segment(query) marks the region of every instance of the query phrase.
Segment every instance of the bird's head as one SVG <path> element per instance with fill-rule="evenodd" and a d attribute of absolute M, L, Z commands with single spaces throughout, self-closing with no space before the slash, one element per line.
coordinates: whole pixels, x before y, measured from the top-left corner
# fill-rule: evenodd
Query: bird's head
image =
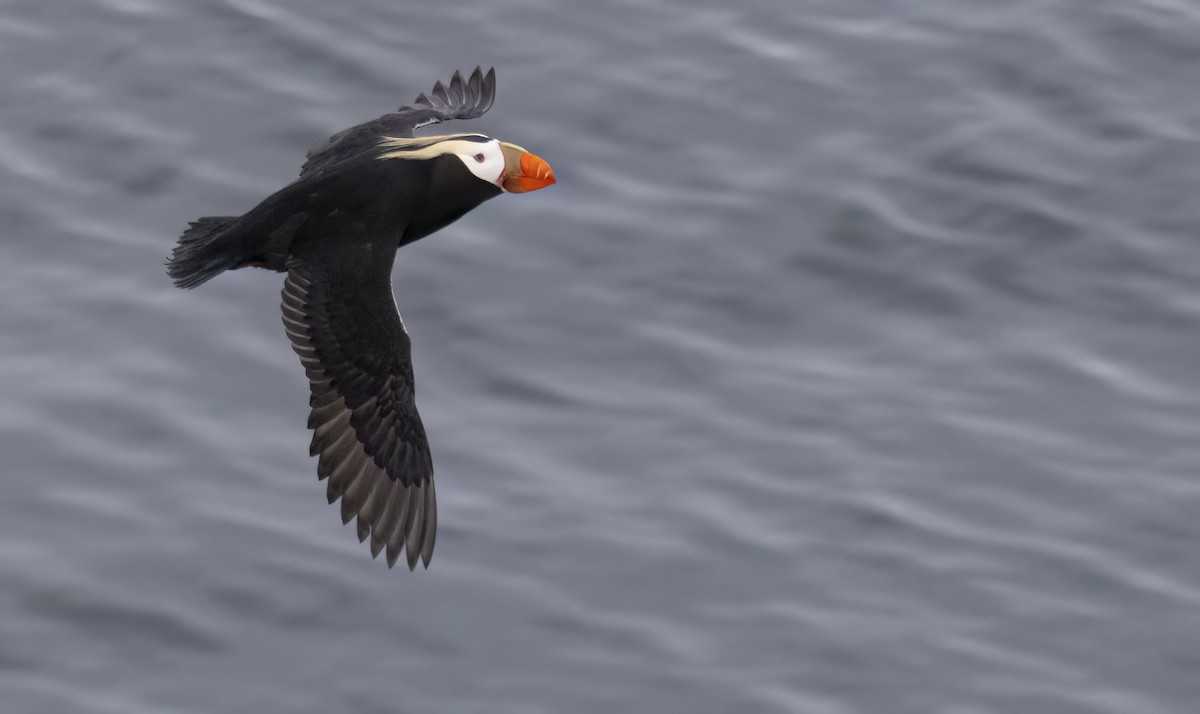
<path fill-rule="evenodd" d="M 475 144 L 453 152 L 477 178 L 492 184 L 509 193 L 522 193 L 547 187 L 555 183 L 553 171 L 546 161 L 525 149 L 514 144 L 490 139 L 483 142 L 467 142 Z"/>
<path fill-rule="evenodd" d="M 522 147 L 478 134 L 464 134 L 438 137 L 396 138 L 385 138 L 379 159 L 398 159 L 423 160 L 453 157 L 460 161 L 473 176 L 508 193 L 523 193 L 546 187 L 556 183 L 553 171 L 547 162 Z"/>
<path fill-rule="evenodd" d="M 404 233 L 402 244 L 414 241 L 451 223 L 485 201 L 502 193 L 520 193 L 532 191 L 554 184 L 555 178 L 550 166 L 542 159 L 520 147 L 477 134 L 434 137 L 400 138 L 384 138 L 378 159 L 418 162 L 428 170 L 423 199 L 418 207 L 406 217 L 408 225 Z"/>

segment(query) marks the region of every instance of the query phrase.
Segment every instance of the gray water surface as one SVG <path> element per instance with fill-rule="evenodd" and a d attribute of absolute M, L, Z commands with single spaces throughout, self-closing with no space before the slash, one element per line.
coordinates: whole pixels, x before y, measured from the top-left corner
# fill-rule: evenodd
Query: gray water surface
<path fill-rule="evenodd" d="M 463 712 L 810 712 L 819 714 L 1194 713 L 1200 705 L 1200 251 L 1200 10 L 1185 0 L 861 0 L 568 2 L 0 1 L 0 615 L 0 711 L 28 713 Z M 430 571 L 387 570 L 340 522 L 307 455 L 307 380 L 280 326 L 278 274 L 232 272 L 190 293 L 173 288 L 161 264 L 188 219 L 244 211 L 295 176 L 309 144 L 388 110 L 476 63 L 498 67 L 498 103 L 483 120 L 453 125 L 524 145 L 555 166 L 553 189 L 496 200 L 398 256 L 393 285 L 414 345 L 419 401 L 436 460 L 441 531 Z"/>

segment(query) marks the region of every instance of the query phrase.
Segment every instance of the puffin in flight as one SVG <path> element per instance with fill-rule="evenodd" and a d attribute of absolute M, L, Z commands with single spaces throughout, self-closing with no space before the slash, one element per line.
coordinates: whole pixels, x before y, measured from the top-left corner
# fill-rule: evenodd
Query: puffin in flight
<path fill-rule="evenodd" d="M 443 228 L 487 200 L 502 194 L 534 191 L 556 182 L 546 161 L 516 145 L 475 133 L 413 137 L 417 128 L 450 120 L 478 118 L 494 104 L 495 72 L 477 69 L 465 80 L 457 71 L 448 85 L 437 82 L 429 95 L 419 94 L 413 105 L 343 131 L 310 149 L 297 179 L 241 216 L 205 217 L 189 224 L 167 262 L 167 271 L 180 288 L 193 288 L 224 271 L 250 266 L 287 273 L 282 292 L 283 325 L 311 383 L 310 455 L 319 455 L 318 478 L 327 480 L 328 502 L 340 500 L 344 524 L 356 517 L 360 542 L 370 537 L 373 558 L 383 550 L 390 568 L 404 551 L 411 571 L 420 559 L 428 567 L 434 547 L 437 517 L 431 453 L 415 401 L 410 341 L 391 291 L 391 271 L 397 249 Z"/>

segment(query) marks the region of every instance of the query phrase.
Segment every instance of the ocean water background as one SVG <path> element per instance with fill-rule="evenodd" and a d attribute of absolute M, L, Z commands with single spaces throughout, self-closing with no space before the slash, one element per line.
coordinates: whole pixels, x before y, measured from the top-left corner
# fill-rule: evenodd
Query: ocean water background
<path fill-rule="evenodd" d="M 389 3 L 261 0 L 2 0 L 0 13 L 0 710 L 27 713 L 455 712 L 1194 713 L 1200 705 L 1200 198 L 1200 8 L 1186 0 L 822 0 Z M 243 211 L 295 176 L 307 147 L 341 128 L 381 114 L 476 63 L 498 67 L 498 101 L 486 118 L 445 128 L 482 131 L 530 148 L 553 164 L 560 184 L 545 192 L 496 200 L 398 256 L 393 287 L 414 344 L 419 404 L 434 447 L 441 509 L 438 549 L 429 572 L 388 571 L 340 522 L 307 455 L 307 382 L 279 324 L 280 275 L 239 270 L 189 293 L 172 288 L 161 263 L 188 219 Z"/>

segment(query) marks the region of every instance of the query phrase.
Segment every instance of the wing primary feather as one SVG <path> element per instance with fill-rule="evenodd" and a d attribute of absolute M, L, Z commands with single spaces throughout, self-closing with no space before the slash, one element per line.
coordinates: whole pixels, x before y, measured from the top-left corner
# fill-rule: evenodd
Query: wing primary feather
<path fill-rule="evenodd" d="M 327 477 L 341 464 L 361 448 L 352 430 L 347 430 L 338 437 L 336 441 L 323 450 L 318 464 L 318 477 L 322 479 Z"/>
<path fill-rule="evenodd" d="M 478 65 L 468 79 L 467 88 L 467 92 L 473 104 L 473 109 L 478 111 L 483 101 L 483 85 L 481 71 Z"/>
<path fill-rule="evenodd" d="M 322 408 L 341 400 L 341 396 L 334 390 L 330 390 L 322 393 L 314 392 L 310 398 L 310 405 L 314 410 Z"/>
<path fill-rule="evenodd" d="M 348 486 L 348 481 L 360 472 L 365 461 L 365 455 L 361 452 L 339 465 L 329 476 L 327 483 L 327 501 L 331 504 L 343 495 Z"/>
<path fill-rule="evenodd" d="M 450 100 L 445 87 L 440 80 L 435 83 L 432 92 L 433 96 L 439 103 L 439 108 L 448 108 L 451 104 Z"/>
<path fill-rule="evenodd" d="M 465 103 L 466 97 L 463 90 L 463 79 L 460 71 L 456 70 L 453 75 L 448 89 L 450 97 L 454 106 L 460 108 L 465 107 Z"/>
<path fill-rule="evenodd" d="M 377 557 L 379 553 L 387 543 L 387 525 L 391 523 L 396 502 L 395 493 L 404 488 L 398 484 L 389 481 L 383 495 L 384 500 L 380 509 L 373 520 L 372 539 L 371 545 L 372 557 Z"/>
<path fill-rule="evenodd" d="M 425 498 L 424 502 L 425 520 L 425 527 L 422 537 L 422 543 L 420 556 L 425 568 L 429 567 L 433 553 L 437 529 L 437 516 L 436 497 L 434 481 L 431 477 L 425 484 Z"/>
<path fill-rule="evenodd" d="M 358 514 L 372 481 L 371 474 L 373 466 L 368 460 L 362 467 L 342 495 L 341 516 L 345 525 Z"/>
<path fill-rule="evenodd" d="M 483 99 L 480 104 L 479 115 L 485 113 L 490 109 L 494 102 L 495 96 L 496 82 L 495 69 L 491 67 L 483 79 Z"/>
<path fill-rule="evenodd" d="M 418 542 L 424 518 L 424 496 L 423 492 L 425 483 L 415 487 L 419 491 L 415 494 L 418 501 L 417 507 L 409 509 L 410 513 L 414 514 L 406 532 L 406 542 L 407 560 L 410 571 L 414 570 L 419 557 L 422 543 Z"/>
<path fill-rule="evenodd" d="M 387 524 L 384 536 L 387 544 L 387 559 L 390 568 L 394 565 L 403 549 L 405 543 L 403 531 L 413 499 L 412 498 L 413 488 L 397 485 L 394 496 L 395 504 L 391 515 L 392 521 Z"/>
<path fill-rule="evenodd" d="M 364 522 L 370 527 L 372 534 L 378 525 L 378 520 L 390 499 L 393 482 L 379 474 L 374 474 L 372 479 L 373 483 L 370 491 L 359 513 L 360 524 Z M 372 544 L 373 558 L 378 554 L 373 538 Z"/>

